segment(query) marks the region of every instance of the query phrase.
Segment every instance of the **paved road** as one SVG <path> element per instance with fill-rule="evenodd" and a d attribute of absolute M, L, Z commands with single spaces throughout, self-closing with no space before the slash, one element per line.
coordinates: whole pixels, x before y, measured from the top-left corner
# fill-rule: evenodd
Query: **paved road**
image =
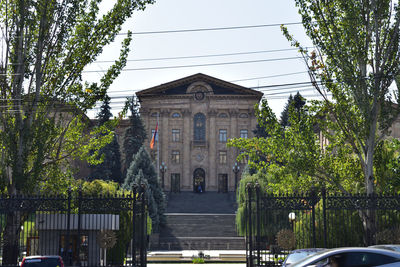
<path fill-rule="evenodd" d="M 150 263 L 152 264 L 147 264 L 148 267 L 159 267 L 163 266 L 168 267 L 193 267 L 197 266 L 216 267 L 244 267 L 247 265 L 244 263 L 222 263 L 214 264 L 216 263 L 206 264 L 201 264 L 183 263 L 169 263 L 171 264 L 161 263 L 162 264 Z"/>

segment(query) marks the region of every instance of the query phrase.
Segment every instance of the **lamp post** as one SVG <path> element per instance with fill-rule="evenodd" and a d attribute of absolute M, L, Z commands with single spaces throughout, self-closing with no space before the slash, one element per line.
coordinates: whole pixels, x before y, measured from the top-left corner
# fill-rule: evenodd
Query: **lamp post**
<path fill-rule="evenodd" d="M 292 231 L 294 232 L 294 221 L 296 220 L 296 216 L 294 212 L 290 212 L 288 216 L 290 224 L 291 224 Z"/>
<path fill-rule="evenodd" d="M 161 176 L 162 180 L 162 188 L 164 191 L 164 175 L 167 170 L 167 167 L 164 162 L 162 162 L 159 168 L 160 168 L 160 170 L 162 177 Z"/>
<path fill-rule="evenodd" d="M 240 165 L 239 167 L 236 161 L 232 169 L 235 175 L 235 193 L 237 189 L 238 175 L 238 174 L 240 170 Z"/>

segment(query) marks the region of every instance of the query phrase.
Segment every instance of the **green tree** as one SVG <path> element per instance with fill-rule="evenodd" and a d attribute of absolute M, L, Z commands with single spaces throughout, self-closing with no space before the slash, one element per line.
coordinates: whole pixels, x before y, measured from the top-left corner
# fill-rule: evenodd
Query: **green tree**
<path fill-rule="evenodd" d="M 165 213 L 166 203 L 165 196 L 163 192 L 153 164 L 149 155 L 143 145 L 135 155 L 131 164 L 128 170 L 123 187 L 124 188 L 129 190 L 135 184 L 139 185 L 144 184 L 147 189 L 147 197 L 149 205 L 149 215 L 152 220 L 152 228 L 155 232 L 159 232 L 159 226 L 165 224 L 165 218 L 164 211 Z"/>
<path fill-rule="evenodd" d="M 90 176 L 90 180 L 97 179 L 108 180 L 112 180 L 121 184 L 123 181 L 121 170 L 120 149 L 115 133 L 114 132 L 112 141 L 108 144 L 99 150 L 99 160 L 101 160 L 101 163 L 91 166 L 92 170 Z M 103 103 L 97 116 L 99 126 L 102 126 L 110 122 L 110 118 L 112 118 L 110 103 L 110 96 L 106 95 Z"/>
<path fill-rule="evenodd" d="M 0 2 L 0 26 L 2 30 L 0 64 L 0 169 L 1 191 L 11 194 L 28 193 L 39 190 L 40 181 L 50 178 L 57 168 L 69 168 L 68 159 L 78 158 L 95 162 L 98 153 L 89 154 L 112 140 L 112 132 L 105 127 L 97 127 L 91 131 L 87 131 L 88 120 L 84 114 L 103 98 L 111 84 L 125 65 L 131 39 L 130 32 L 123 41 L 120 56 L 107 70 L 98 82 L 84 82 L 82 77 L 85 67 L 94 62 L 102 52 L 104 47 L 114 41 L 124 22 L 137 9 L 143 9 L 152 0 L 115 0 L 113 7 L 100 17 L 99 12 L 100 0 L 36 0 L 5 0 Z M 17 239 L 21 222 L 20 218 L 14 214 L 8 214 L 3 237 L 9 242 L 3 243 L 3 264 L 13 265 L 17 264 L 18 243 Z"/>
<path fill-rule="evenodd" d="M 288 126 L 289 114 L 289 108 L 291 104 L 293 101 L 293 97 L 290 93 L 290 95 L 286 104 L 285 105 L 280 117 L 280 122 L 283 127 Z"/>
<path fill-rule="evenodd" d="M 400 10 L 392 1 L 364 0 L 352 1 L 336 0 L 332 1 L 312 0 L 296 0 L 306 32 L 317 49 L 309 54 L 288 32 L 283 26 L 283 33 L 293 45 L 299 47 L 308 66 L 310 75 L 314 86 L 324 99 L 316 103 L 324 120 L 319 126 L 324 135 L 329 141 L 346 143 L 350 145 L 349 153 L 356 156 L 364 179 L 364 189 L 367 194 L 373 194 L 375 190 L 374 157 L 380 144 L 399 114 L 400 110 L 399 106 L 393 103 L 393 94 L 388 89 L 400 72 L 399 36 Z M 395 102 L 399 103 L 399 88 L 396 88 Z"/>
<path fill-rule="evenodd" d="M 299 113 L 301 109 L 306 103 L 305 99 L 303 98 L 299 92 L 297 92 L 295 96 L 290 95 L 286 104 L 281 114 L 280 119 L 280 124 L 284 127 L 289 126 L 289 109 L 292 104 L 293 106 L 297 112 L 298 113 Z"/>
<path fill-rule="evenodd" d="M 124 177 L 126 174 L 126 172 L 130 165 L 134 156 L 139 150 L 142 146 L 146 137 L 146 132 L 144 127 L 143 122 L 139 114 L 138 106 L 134 98 L 128 98 L 127 102 L 131 115 L 129 118 L 129 127 L 126 129 L 124 137 L 123 146 L 125 158 L 125 162 L 123 168 Z"/>
<path fill-rule="evenodd" d="M 284 34 L 293 45 L 299 47 L 308 66 L 312 83 L 323 98 L 318 104 L 325 123 L 320 123 L 320 130 L 329 141 L 351 144 L 348 152 L 356 156 L 358 161 L 358 169 L 362 171 L 363 184 L 363 191 L 369 195 L 376 193 L 376 163 L 375 156 L 382 142 L 400 113 L 399 100 L 399 87 L 393 95 L 389 88 L 400 72 L 399 34 L 400 24 L 400 10 L 395 2 L 390 0 L 362 0 L 352 1 L 336 0 L 332 1 L 314 0 L 296 0 L 305 30 L 317 49 L 309 54 L 283 27 Z M 366 234 L 366 244 L 370 244 L 375 234 L 375 219 L 374 211 L 370 210 L 363 214 Z"/>

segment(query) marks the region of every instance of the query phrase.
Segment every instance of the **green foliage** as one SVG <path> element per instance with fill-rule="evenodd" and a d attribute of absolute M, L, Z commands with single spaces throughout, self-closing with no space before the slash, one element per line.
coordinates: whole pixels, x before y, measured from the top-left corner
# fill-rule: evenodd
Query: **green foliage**
<path fill-rule="evenodd" d="M 115 133 L 114 132 L 112 142 L 98 150 L 100 163 L 91 167 L 92 170 L 90 176 L 89 174 L 89 179 L 93 179 L 112 180 L 121 184 L 123 181 L 121 170 L 120 149 Z M 97 116 L 99 126 L 107 124 L 112 116 L 110 104 L 110 96 L 106 95 L 102 106 L 101 106 L 99 114 Z"/>
<path fill-rule="evenodd" d="M 113 135 L 107 125 L 88 130 L 89 121 L 84 113 L 95 106 L 96 102 L 103 99 L 109 87 L 125 65 L 132 36 L 130 32 L 122 42 L 120 56 L 97 82 L 88 83 L 83 80 L 83 72 L 103 51 L 104 47 L 114 41 L 123 24 L 132 14 L 134 10 L 144 9 L 145 5 L 154 2 L 150 0 L 115 0 L 112 8 L 100 17 L 99 10 L 100 0 L 81 1 L 77 0 L 65 1 L 47 0 L 29 1 L 0 1 L 0 26 L 3 30 L 1 40 L 4 51 L 0 57 L 0 82 L 2 103 L 0 109 L 0 191 L 12 194 L 37 192 L 44 183 L 47 187 L 54 175 L 63 178 L 59 170 L 66 168 L 69 176 L 73 159 L 86 160 L 93 164 L 100 162 L 98 150 L 112 140 Z"/>
<path fill-rule="evenodd" d="M 286 104 L 281 114 L 280 121 L 280 125 L 281 123 L 282 127 L 290 126 L 289 123 L 289 110 L 292 106 L 296 111 L 300 112 L 303 107 L 306 103 L 304 98 L 303 98 L 299 92 L 297 92 L 295 96 L 290 95 Z"/>
<path fill-rule="evenodd" d="M 296 4 L 302 17 L 303 25 L 316 50 L 309 52 L 301 46 L 283 25 L 282 29 L 283 33 L 293 46 L 298 47 L 308 67 L 313 84 L 322 97 L 323 101 L 315 101 L 313 106 L 321 119 L 318 123 L 319 129 L 329 143 L 334 144 L 340 149 L 341 157 L 345 156 L 346 160 L 350 162 L 346 167 L 352 166 L 357 169 L 356 174 L 361 174 L 361 179 L 357 176 L 352 176 L 356 181 L 358 189 L 369 194 L 375 193 L 377 164 L 375 158 L 384 137 L 390 133 L 390 129 L 400 113 L 399 98 L 400 86 L 392 93 L 389 87 L 393 82 L 398 82 L 400 67 L 399 41 L 400 9 L 391 1 L 351 1 L 335 0 L 331 1 L 313 0 L 295 0 Z M 334 176 L 333 179 L 344 186 L 348 185 Z M 347 171 L 341 170 L 341 174 Z M 339 164 L 334 167 L 339 168 Z"/>
<path fill-rule="evenodd" d="M 192 260 L 192 263 L 195 264 L 203 264 L 205 263 L 205 259 L 203 258 L 198 257 L 194 257 Z"/>
<path fill-rule="evenodd" d="M 153 164 L 148 153 L 143 145 L 139 151 L 134 157 L 132 162 L 127 172 L 123 188 L 129 190 L 135 185 L 141 185 L 143 184 L 146 188 L 146 196 L 148 200 L 149 208 L 149 215 L 152 220 L 152 228 L 155 232 L 159 232 L 159 226 L 165 223 L 165 215 L 164 215 L 166 204 L 165 196 L 163 192 Z"/>
<path fill-rule="evenodd" d="M 247 226 L 249 227 L 246 222 L 248 213 L 248 208 L 246 204 L 246 200 L 248 199 L 248 195 L 247 190 L 248 185 L 253 188 L 257 183 L 259 186 L 260 192 L 270 192 L 271 188 L 268 185 L 268 180 L 267 176 L 259 172 L 259 173 L 252 175 L 248 173 L 244 172 L 239 183 L 236 198 L 238 207 L 236 215 L 236 227 L 239 235 L 245 235 Z M 262 228 L 262 232 L 265 233 L 267 224 L 261 222 Z M 256 192 L 253 190 L 251 195 L 254 202 L 256 196 Z M 253 233 L 256 229 L 255 219 L 253 222 L 252 227 Z M 253 218 L 255 218 L 255 206 L 253 202 L 253 211 L 252 209 Z M 266 215 L 261 217 L 266 218 Z"/>
<path fill-rule="evenodd" d="M 144 127 L 143 122 L 139 114 L 138 107 L 137 103 L 135 102 L 133 98 L 128 98 L 127 102 L 131 115 L 129 118 L 130 126 L 126 129 L 124 137 L 123 146 L 125 157 L 125 163 L 122 169 L 125 177 L 127 170 L 131 163 L 134 156 L 139 150 L 142 146 L 146 137 L 146 132 Z"/>

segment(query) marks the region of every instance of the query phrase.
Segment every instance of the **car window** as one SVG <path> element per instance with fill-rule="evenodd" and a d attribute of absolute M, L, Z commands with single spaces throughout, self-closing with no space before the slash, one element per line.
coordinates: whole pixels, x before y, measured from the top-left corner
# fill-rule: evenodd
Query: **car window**
<path fill-rule="evenodd" d="M 29 259 L 25 260 L 23 267 L 60 267 L 61 265 L 61 263 L 59 259 L 57 258 L 39 258 L 37 259 Z"/>
<path fill-rule="evenodd" d="M 334 256 L 332 262 L 337 262 L 337 266 L 358 267 L 369 267 L 378 265 L 391 263 L 399 261 L 397 258 L 389 256 L 376 253 L 364 252 L 350 252 L 346 253 L 338 254 Z"/>
<path fill-rule="evenodd" d="M 315 252 L 294 252 L 296 253 L 289 254 L 288 257 L 285 262 L 287 264 L 291 264 L 300 261 L 302 259 L 303 259 L 309 255 L 315 254 Z"/>

